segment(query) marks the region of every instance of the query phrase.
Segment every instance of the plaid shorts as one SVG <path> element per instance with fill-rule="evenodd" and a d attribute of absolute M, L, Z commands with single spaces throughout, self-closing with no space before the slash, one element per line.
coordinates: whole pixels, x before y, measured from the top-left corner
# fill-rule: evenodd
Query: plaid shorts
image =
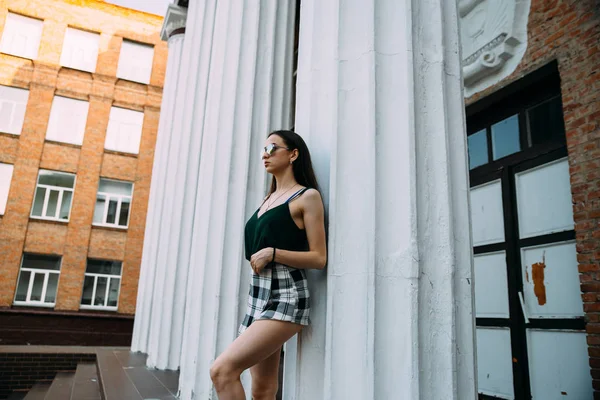
<path fill-rule="evenodd" d="M 291 322 L 303 325 L 309 325 L 310 299 L 305 270 L 297 269 L 280 264 L 273 264 L 265 268 L 258 276 L 251 270 L 252 275 L 249 292 L 247 312 L 238 330 L 238 335 L 246 330 L 255 320 L 264 319 L 271 319 Z"/>

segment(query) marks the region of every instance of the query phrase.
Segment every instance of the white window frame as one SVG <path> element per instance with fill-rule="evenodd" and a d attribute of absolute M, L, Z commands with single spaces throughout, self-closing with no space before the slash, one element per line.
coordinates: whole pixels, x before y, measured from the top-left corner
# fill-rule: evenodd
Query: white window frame
<path fill-rule="evenodd" d="M 63 187 L 44 184 L 39 184 L 39 171 L 38 174 L 38 180 L 37 182 L 30 214 L 30 218 L 34 219 L 56 221 L 67 223 L 70 221 L 70 217 L 77 177 L 75 174 L 67 173 L 60 171 L 51 171 L 58 173 L 75 176 L 73 186 L 71 189 Z M 64 194 L 65 191 L 70 191 L 72 194 L 71 199 L 71 203 L 69 206 L 69 218 L 65 219 L 61 219 L 58 217 L 61 207 Z M 37 191 L 40 187 L 46 189 L 42 211 L 42 216 L 37 216 L 33 215 L 33 211 L 35 204 L 35 199 L 37 195 Z M 51 191 L 59 191 L 58 200 L 57 198 L 56 217 L 51 217 L 45 216 L 47 210 Z"/>
<path fill-rule="evenodd" d="M 10 191 L 11 181 L 12 183 L 12 177 L 14 173 L 14 164 L 0 163 L 0 215 L 4 215 L 6 208 Z"/>
<path fill-rule="evenodd" d="M 108 192 L 102 192 L 98 189 L 96 200 L 100 194 L 106 197 L 105 205 L 103 213 L 102 222 L 98 223 L 93 221 L 93 226 L 107 227 L 123 229 L 128 229 L 131 215 L 131 209 L 132 201 L 134 190 L 134 182 L 122 181 L 113 179 L 105 178 L 99 178 L 102 180 L 117 182 L 122 183 L 127 183 L 131 184 L 131 195 L 121 195 Z M 127 222 L 125 226 L 118 224 L 119 217 L 123 200 L 124 199 L 129 199 L 130 208 L 127 217 Z M 109 208 L 108 205 L 111 199 L 116 199 L 117 203 L 117 207 L 115 213 L 115 223 L 111 224 L 106 222 Z"/>
<path fill-rule="evenodd" d="M 80 303 L 80 309 L 85 310 L 96 310 L 117 311 L 119 303 L 120 295 L 120 291 L 122 282 L 123 268 L 123 264 L 120 260 L 121 266 L 121 272 L 119 275 L 109 274 L 91 273 L 87 272 L 87 265 L 86 267 L 86 271 L 84 275 L 84 283 L 85 281 L 85 277 L 93 277 L 94 279 L 92 295 L 91 301 L 92 305 L 84 305 Z M 98 280 L 100 278 L 107 278 L 104 300 L 104 305 L 94 305 L 97 290 Z M 109 306 L 107 305 L 109 298 L 109 292 L 111 284 L 111 279 L 119 279 L 119 282 L 117 296 L 117 306 Z"/>
<path fill-rule="evenodd" d="M 70 27 L 67 27 L 64 38 L 60 61 L 60 65 L 69 68 L 93 73 L 96 71 L 99 48 L 100 34 Z M 73 59 L 73 55 L 76 50 L 82 51 L 84 55 L 84 59 L 82 63 L 78 63 Z"/>
<path fill-rule="evenodd" d="M 6 16 L 4 28 L 0 42 L 0 52 L 2 53 L 33 60 L 38 59 L 39 51 L 43 29 L 43 21 L 36 18 L 26 16 L 11 12 L 8 12 Z M 29 33 L 28 40 L 33 40 L 36 42 L 29 46 L 22 48 L 15 49 L 12 40 L 15 34 L 22 30 L 25 30 Z M 19 21 L 23 24 L 30 25 L 33 23 L 38 24 L 37 29 L 33 30 L 31 26 L 26 29 L 22 26 L 18 26 Z M 16 28 L 23 28 L 15 31 Z"/>
<path fill-rule="evenodd" d="M 7 103 L 12 105 L 12 111 L 8 121 L 3 126 L 8 128 L 6 129 L 2 129 L 3 132 L 15 135 L 20 135 L 24 124 L 26 109 L 29 97 L 29 90 L 5 85 L 0 85 L 0 103 Z M 18 121 L 17 129 L 13 129 L 15 124 L 15 120 L 21 113 L 16 110 L 22 110 L 22 120 Z M 17 93 L 25 94 L 23 99 L 16 100 L 13 98 L 9 98 L 11 92 L 16 97 L 19 97 Z"/>
<path fill-rule="evenodd" d="M 151 44 L 133 41 L 127 39 L 123 39 L 120 52 L 117 73 L 117 78 L 144 84 L 149 84 L 152 76 L 153 65 L 155 54 L 155 46 Z M 148 59 L 140 60 L 138 56 L 145 56 L 147 51 L 152 54 Z M 145 64 L 149 62 L 149 66 Z"/>
<path fill-rule="evenodd" d="M 62 257 L 59 257 L 60 261 L 59 270 L 42 269 L 22 267 L 25 258 L 24 254 L 21 259 L 21 267 L 19 271 L 19 276 L 17 284 L 17 290 L 21 279 L 21 272 L 26 271 L 30 272 L 30 276 L 29 280 L 27 293 L 25 301 L 16 301 L 17 291 L 15 291 L 13 305 L 19 305 L 34 306 L 52 308 L 56 305 L 56 295 L 55 298 L 55 302 L 50 303 L 44 302 L 48 286 L 49 275 L 54 274 L 58 275 L 57 290 L 57 296 L 58 294 L 58 286 L 60 283 L 60 273 L 62 265 Z M 35 279 L 36 274 L 44 275 L 44 281 L 41 296 L 42 301 L 34 301 L 30 300 Z"/>
<path fill-rule="evenodd" d="M 145 113 L 142 111 L 133 110 L 121 107 L 112 106 L 109 117 L 106 134 L 104 148 L 107 150 L 130 154 L 139 154 L 144 125 Z M 136 127 L 134 140 L 132 141 L 132 137 L 130 132 L 120 132 L 125 128 Z M 126 147 L 122 145 L 128 145 L 133 142 L 133 146 Z"/>
<path fill-rule="evenodd" d="M 62 96 L 54 96 L 52 103 L 50 116 L 46 133 L 46 140 L 77 145 L 81 146 L 83 143 L 89 110 L 89 102 L 82 100 L 70 98 Z M 69 128 L 62 126 L 66 121 L 60 117 L 65 115 L 65 113 L 70 113 Z"/>

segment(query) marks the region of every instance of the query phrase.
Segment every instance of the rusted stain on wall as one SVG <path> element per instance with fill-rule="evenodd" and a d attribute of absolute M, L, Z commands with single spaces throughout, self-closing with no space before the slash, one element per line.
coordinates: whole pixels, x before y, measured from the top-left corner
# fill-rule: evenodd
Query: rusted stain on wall
<path fill-rule="evenodd" d="M 544 269 L 546 268 L 545 259 L 545 255 L 542 261 L 538 263 L 534 263 L 532 266 L 532 277 L 534 288 L 534 293 L 538 300 L 538 305 L 545 305 L 547 300 L 546 297 L 546 290 L 544 282 L 544 276 L 545 278 Z"/>

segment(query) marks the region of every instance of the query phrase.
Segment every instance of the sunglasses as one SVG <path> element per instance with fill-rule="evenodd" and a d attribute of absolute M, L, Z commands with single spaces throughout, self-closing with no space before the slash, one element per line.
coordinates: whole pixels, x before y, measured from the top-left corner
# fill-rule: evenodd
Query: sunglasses
<path fill-rule="evenodd" d="M 288 150 L 290 150 L 290 148 L 276 145 L 277 144 L 271 143 L 270 143 L 262 149 L 261 154 L 261 156 L 262 158 L 263 154 L 268 154 L 266 155 L 270 156 L 278 149 L 282 148 Z"/>

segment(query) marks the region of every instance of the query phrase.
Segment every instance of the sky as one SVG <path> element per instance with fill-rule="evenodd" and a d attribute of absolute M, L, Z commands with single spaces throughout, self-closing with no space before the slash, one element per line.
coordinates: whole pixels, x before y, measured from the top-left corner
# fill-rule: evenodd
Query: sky
<path fill-rule="evenodd" d="M 171 0 L 107 0 L 108 3 L 110 3 L 130 8 L 143 11 L 162 16 L 166 14 L 167 7 Z"/>

